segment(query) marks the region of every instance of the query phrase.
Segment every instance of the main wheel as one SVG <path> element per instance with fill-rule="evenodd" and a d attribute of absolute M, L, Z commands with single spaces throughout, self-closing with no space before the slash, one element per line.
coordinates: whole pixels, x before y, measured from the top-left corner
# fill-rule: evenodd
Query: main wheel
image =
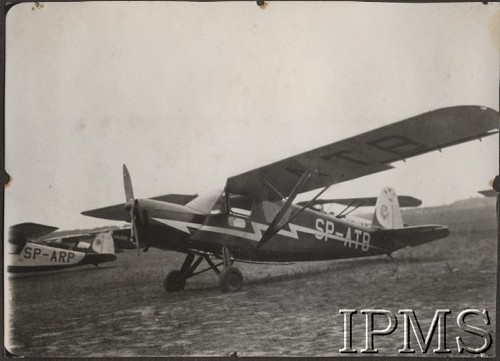
<path fill-rule="evenodd" d="M 240 270 L 234 266 L 230 266 L 221 272 L 219 276 L 219 284 L 223 292 L 235 292 L 241 289 L 243 285 L 243 276 Z"/>
<path fill-rule="evenodd" d="M 178 270 L 173 270 L 168 273 L 163 283 L 163 285 L 164 289 L 168 292 L 174 292 L 179 291 L 184 289 L 186 284 L 186 280 L 185 278 L 181 276 L 181 272 Z"/>

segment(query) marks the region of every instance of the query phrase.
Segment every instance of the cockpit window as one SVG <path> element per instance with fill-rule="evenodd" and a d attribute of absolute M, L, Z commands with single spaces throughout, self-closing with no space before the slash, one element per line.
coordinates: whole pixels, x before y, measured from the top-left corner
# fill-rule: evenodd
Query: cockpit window
<path fill-rule="evenodd" d="M 210 214 L 220 214 L 224 212 L 225 210 L 225 203 L 224 196 L 220 196 L 217 201 L 214 205 L 210 211 Z"/>
<path fill-rule="evenodd" d="M 249 197 L 238 195 L 231 195 L 229 199 L 230 213 L 238 216 L 249 217 L 251 214 L 254 202 L 254 199 Z"/>
<path fill-rule="evenodd" d="M 226 202 L 226 196 L 224 193 L 217 201 L 211 209 L 210 214 L 215 214 L 228 213 L 237 216 L 244 217 L 248 218 L 251 214 L 253 207 L 254 201 L 252 198 L 240 195 L 230 195 L 229 202 Z M 225 208 L 229 207 L 228 210 Z"/>

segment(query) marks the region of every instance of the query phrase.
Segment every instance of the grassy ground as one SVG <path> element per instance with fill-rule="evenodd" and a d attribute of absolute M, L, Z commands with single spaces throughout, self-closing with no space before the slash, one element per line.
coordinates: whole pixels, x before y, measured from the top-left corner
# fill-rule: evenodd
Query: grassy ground
<path fill-rule="evenodd" d="M 425 335 L 436 309 L 451 309 L 447 324 L 447 345 L 457 357 L 455 337 L 461 335 L 468 344 L 477 347 L 483 342 L 478 336 L 468 335 L 456 326 L 458 312 L 468 308 L 487 309 L 492 323 L 488 326 L 474 323 L 488 330 L 495 341 L 496 227 L 494 203 L 490 202 L 478 208 L 444 207 L 404 214 L 409 224 L 428 223 L 449 224 L 452 234 L 448 238 L 418 247 L 399 250 L 392 259 L 385 256 L 362 259 L 297 264 L 284 266 L 239 264 L 246 278 L 245 288 L 234 294 L 221 294 L 215 274 L 209 272 L 189 280 L 185 292 L 166 294 L 161 284 L 167 270 L 180 267 L 183 255 L 152 250 L 138 258 L 133 251 L 119 254 L 117 261 L 98 268 L 92 266 L 47 274 L 10 276 L 6 282 L 10 292 L 10 321 L 5 327 L 9 337 L 7 347 L 13 354 L 25 356 L 147 356 L 176 355 L 227 355 L 236 350 L 241 356 L 276 355 L 304 356 L 337 355 L 343 346 L 343 317 L 338 313 L 341 308 L 359 309 L 353 319 L 353 348 L 364 348 L 364 318 L 359 313 L 360 309 L 381 308 L 397 313 L 399 309 L 413 308 Z M 398 329 L 389 337 L 375 337 L 375 345 L 382 355 L 397 355 L 403 341 L 402 316 Z M 496 353 L 492 347 L 485 355 L 492 356 Z M 431 349 L 438 344 L 434 339 Z"/>

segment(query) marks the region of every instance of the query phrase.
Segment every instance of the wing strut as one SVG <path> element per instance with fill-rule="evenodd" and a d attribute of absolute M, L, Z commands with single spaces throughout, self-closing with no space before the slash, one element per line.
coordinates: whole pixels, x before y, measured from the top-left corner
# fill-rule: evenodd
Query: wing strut
<path fill-rule="evenodd" d="M 312 203 L 314 203 L 318 197 L 322 195 L 328 188 L 329 190 L 330 185 L 329 185 L 325 187 L 318 193 L 318 194 L 309 201 L 290 218 L 283 226 L 284 226 L 292 221 L 305 209 L 310 207 Z"/>
<path fill-rule="evenodd" d="M 286 198 L 271 184 L 271 183 L 266 180 L 264 180 L 265 184 L 266 184 L 282 199 Z"/>
<path fill-rule="evenodd" d="M 359 208 L 359 205 L 356 205 L 357 199 L 354 199 L 351 203 L 344 208 L 336 217 L 337 218 L 344 218 L 349 214 Z M 350 210 L 348 209 L 352 207 L 354 208 Z"/>
<path fill-rule="evenodd" d="M 318 174 L 317 170 L 310 169 L 304 172 L 304 173 L 297 183 L 282 207 L 277 214 L 258 243 L 256 248 L 259 248 L 268 241 L 285 226 L 294 219 L 306 208 L 320 196 L 329 187 L 326 187 L 316 195 L 313 199 L 291 216 L 288 216 L 290 210 L 293 202 L 296 197 L 301 191 L 301 189 L 309 179 Z"/>

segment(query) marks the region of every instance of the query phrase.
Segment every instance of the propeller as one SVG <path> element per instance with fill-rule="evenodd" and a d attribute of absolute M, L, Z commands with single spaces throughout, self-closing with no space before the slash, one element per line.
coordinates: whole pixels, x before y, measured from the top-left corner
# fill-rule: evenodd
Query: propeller
<path fill-rule="evenodd" d="M 131 236 L 134 240 L 136 244 L 137 254 L 140 255 L 139 244 L 139 237 L 137 229 L 137 223 L 140 219 L 139 210 L 139 201 L 134 198 L 133 189 L 131 178 L 127 168 L 125 164 L 123 164 L 123 173 L 124 187 L 126 199 L 125 209 L 130 212 L 131 232 Z"/>

